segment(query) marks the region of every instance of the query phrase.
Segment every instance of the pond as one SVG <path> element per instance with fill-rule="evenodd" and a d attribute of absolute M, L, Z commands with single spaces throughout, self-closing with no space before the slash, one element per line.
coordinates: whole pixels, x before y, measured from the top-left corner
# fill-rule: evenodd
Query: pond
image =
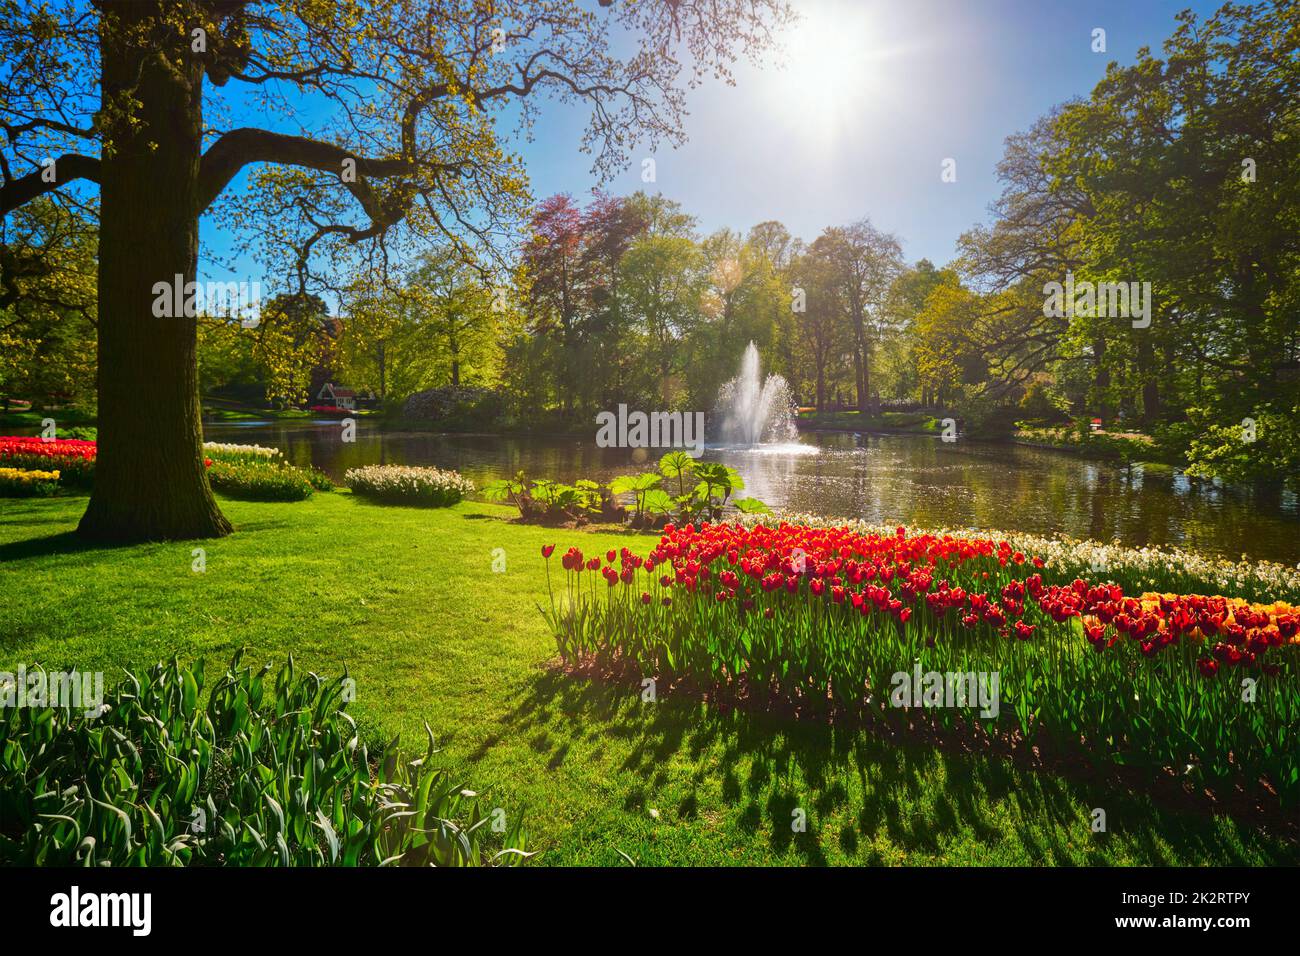
<path fill-rule="evenodd" d="M 1007 444 L 964 441 L 949 444 L 927 436 L 811 432 L 799 436 L 805 452 L 708 449 L 703 458 L 723 461 L 739 470 L 747 484 L 745 493 L 783 509 L 925 527 L 1008 529 L 1119 541 L 1128 545 L 1174 545 L 1233 559 L 1242 555 L 1294 564 L 1300 561 L 1300 504 L 1292 492 L 1267 495 L 1190 479 L 1174 469 L 1096 463 L 1062 452 Z M 204 427 L 207 439 L 278 446 L 292 463 L 319 467 L 340 482 L 345 469 L 375 462 L 453 468 L 478 483 L 520 472 L 570 482 L 582 476 L 598 480 L 642 469 L 640 450 L 598 448 L 592 439 L 531 436 L 460 435 L 381 431 L 361 420 L 354 443 L 342 443 L 339 422 L 209 424 Z"/>

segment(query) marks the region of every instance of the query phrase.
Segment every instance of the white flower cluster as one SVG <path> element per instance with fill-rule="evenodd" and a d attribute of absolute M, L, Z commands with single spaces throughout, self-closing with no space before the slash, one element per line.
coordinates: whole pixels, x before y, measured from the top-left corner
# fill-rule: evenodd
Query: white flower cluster
<path fill-rule="evenodd" d="M 1128 547 L 1117 543 L 1107 544 L 1063 536 L 1050 538 L 1022 532 L 981 529 L 907 528 L 909 534 L 920 533 L 958 537 L 982 537 L 1005 541 L 1014 549 L 1029 555 L 1042 557 L 1048 566 L 1092 580 L 1123 573 L 1154 589 L 1176 577 L 1225 595 L 1238 596 L 1246 592 L 1281 599 L 1300 595 L 1300 565 L 1290 566 L 1270 562 L 1232 561 L 1174 548 Z M 847 527 L 860 534 L 894 535 L 897 525 L 873 524 L 859 519 L 839 519 L 804 513 L 781 513 L 777 515 L 742 515 L 737 520 L 748 528 L 761 523 L 770 527 L 782 521 L 816 527 Z"/>
<path fill-rule="evenodd" d="M 203 446 L 205 452 L 212 454 L 252 458 L 271 459 L 279 457 L 282 453 L 280 449 L 262 446 L 255 444 L 250 445 L 229 443 L 205 442 Z"/>
<path fill-rule="evenodd" d="M 371 465 L 347 470 L 345 474 L 345 482 L 355 493 L 385 498 L 421 500 L 445 500 L 451 504 L 475 490 L 472 482 L 453 470 L 443 470 L 433 467 L 412 467 L 393 465 Z"/>

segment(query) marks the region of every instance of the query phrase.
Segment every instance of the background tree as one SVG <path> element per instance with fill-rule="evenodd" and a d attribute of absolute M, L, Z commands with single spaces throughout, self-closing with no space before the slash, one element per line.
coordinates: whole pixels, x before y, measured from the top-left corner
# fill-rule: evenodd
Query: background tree
<path fill-rule="evenodd" d="M 324 364 L 329 347 L 326 323 L 330 318 L 327 306 L 321 297 L 304 293 L 276 295 L 261 308 L 258 325 L 251 329 L 253 359 L 258 363 L 263 374 L 266 402 L 280 408 L 305 404 L 310 398 L 311 375 L 314 368 Z"/>
<path fill-rule="evenodd" d="M 587 364 L 580 380 L 582 408 L 609 407 L 630 388 L 636 390 L 644 359 L 628 341 L 629 319 L 623 305 L 621 264 L 631 245 L 646 232 L 647 223 L 643 211 L 630 200 L 597 192 L 584 211 L 583 227 L 585 276 L 586 342 L 583 352 Z"/>
<path fill-rule="evenodd" d="M 225 316 L 200 316 L 198 327 L 198 344 L 199 382 L 201 395 L 260 405 L 266 402 L 267 388 L 267 372 L 254 355 L 255 331 L 244 326 L 237 320 Z"/>
<path fill-rule="evenodd" d="M 690 404 L 693 409 L 710 409 L 715 402 L 719 385 L 736 374 L 740 359 L 749 342 L 753 341 L 764 356 L 765 367 L 771 369 L 775 342 L 775 315 L 781 300 L 788 302 L 759 248 L 732 230 L 724 229 L 707 236 L 700 244 L 703 288 L 699 320 L 690 338 L 686 377 Z"/>
<path fill-rule="evenodd" d="M 803 374 L 791 379 L 797 386 L 810 381 L 817 411 L 826 411 L 830 388 L 837 384 L 843 372 L 843 359 L 849 355 L 852 341 L 847 325 L 844 321 L 845 309 L 836 275 L 836 266 L 831 257 L 830 242 L 823 236 L 815 240 L 805 253 L 796 257 L 788 268 L 792 291 L 795 287 L 802 292 L 803 310 L 794 314 L 797 333 L 797 363 Z"/>
<path fill-rule="evenodd" d="M 832 276 L 851 336 L 856 400 L 859 409 L 864 415 L 872 411 L 871 369 L 876 347 L 884 336 L 892 330 L 887 301 L 888 292 L 903 267 L 901 247 L 896 237 L 877 230 L 866 218 L 846 227 L 833 227 L 823 233 L 823 253 L 832 265 Z"/>
<path fill-rule="evenodd" d="M 773 336 L 771 350 L 774 370 L 781 374 L 798 389 L 797 346 L 798 337 L 789 272 L 790 265 L 803 245 L 777 220 L 767 220 L 752 227 L 747 237 L 747 245 L 764 275 L 762 280 L 772 287 L 767 297 L 772 309 L 771 323 Z"/>
<path fill-rule="evenodd" d="M 930 396 L 924 394 L 918 374 L 916 321 L 930 293 L 950 275 L 946 270 L 939 270 L 927 259 L 922 259 L 915 265 L 904 270 L 893 283 L 888 294 L 886 307 L 890 316 L 889 327 L 895 332 L 882 342 L 878 358 L 877 381 L 881 393 L 895 399 L 903 400 L 919 394 L 922 405 L 928 405 Z"/>
<path fill-rule="evenodd" d="M 1300 152 L 1294 147 L 1300 131 L 1300 9 L 1291 3 L 1225 7 L 1204 20 L 1186 11 L 1160 59 L 1143 49 L 1132 66 L 1113 65 L 1088 99 L 1063 108 L 1057 124 L 1062 147 L 1048 166 L 1056 182 L 1071 182 L 1087 198 L 1088 212 L 1083 224 L 1094 274 L 1152 283 L 1156 303 L 1150 327 L 1138 330 L 1120 328 L 1118 337 L 1132 360 L 1140 419 L 1146 426 L 1178 421 L 1191 413 L 1198 426 L 1235 426 L 1252 411 L 1275 412 L 1285 421 L 1296 399 L 1300 365 L 1297 305 L 1300 301 Z"/>
<path fill-rule="evenodd" d="M 968 334 L 983 305 L 978 294 L 964 287 L 953 273 L 942 273 L 914 319 L 914 356 L 919 387 L 925 404 L 946 407 L 962 394 L 964 384 L 977 384 L 982 380 L 981 353 Z"/>
<path fill-rule="evenodd" d="M 529 279 L 528 317 L 535 331 L 554 339 L 559 364 L 555 371 L 555 386 L 565 415 L 571 415 L 574 409 L 579 370 L 581 366 L 583 302 L 586 297 L 586 268 L 589 262 L 583 254 L 584 237 L 582 212 L 568 194 L 552 196 L 540 203 L 531 220 L 532 238 L 523 250 L 523 268 Z"/>
<path fill-rule="evenodd" d="M 346 298 L 339 345 L 341 378 L 350 385 L 373 391 L 390 410 L 399 410 L 407 397 L 421 390 L 444 386 L 489 386 L 496 383 L 501 361 L 500 327 L 509 304 L 505 289 L 492 290 L 483 285 L 481 272 L 465 264 L 454 250 L 443 247 L 420 255 L 400 287 L 374 287 L 364 278 L 357 279 Z"/>
<path fill-rule="evenodd" d="M 439 383 L 457 387 L 464 385 L 489 385 L 495 382 L 499 366 L 498 355 L 499 318 L 509 306 L 506 288 L 490 289 L 483 282 L 480 274 L 462 261 L 452 249 L 444 248 L 425 254 L 414 271 L 411 284 L 419 294 L 423 324 L 434 348 L 433 374 Z"/>
<path fill-rule="evenodd" d="M 627 321 L 624 343 L 625 353 L 634 359 L 629 391 L 652 408 L 677 409 L 685 396 L 682 384 L 688 353 L 682 344 L 693 336 L 700 320 L 701 301 L 704 290 L 704 257 L 685 223 L 680 221 L 672 231 L 648 231 L 633 242 L 619 263 L 620 295 Z"/>
<path fill-rule="evenodd" d="M 8 217 L 0 228 L 0 407 L 7 412 L 11 399 L 19 397 L 46 404 L 75 405 L 93 409 L 95 398 L 95 359 L 97 328 L 95 285 L 96 237 L 92 223 L 78 210 L 42 196 Z"/>

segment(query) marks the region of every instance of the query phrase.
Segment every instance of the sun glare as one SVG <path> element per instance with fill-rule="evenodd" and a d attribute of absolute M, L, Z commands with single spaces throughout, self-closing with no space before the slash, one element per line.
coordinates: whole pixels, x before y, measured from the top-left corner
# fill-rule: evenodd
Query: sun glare
<path fill-rule="evenodd" d="M 773 107 L 795 125 L 827 134 L 860 116 L 872 97 L 881 93 L 878 65 L 886 38 L 877 35 L 872 19 L 862 3 L 808 3 L 800 8 L 800 20 L 785 36 L 779 69 L 768 72 L 773 88 L 771 99 Z"/>

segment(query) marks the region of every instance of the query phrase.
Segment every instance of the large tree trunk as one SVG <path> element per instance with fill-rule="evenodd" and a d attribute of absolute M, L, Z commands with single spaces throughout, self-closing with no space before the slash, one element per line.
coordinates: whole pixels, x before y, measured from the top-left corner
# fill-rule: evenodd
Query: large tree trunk
<path fill-rule="evenodd" d="M 140 101 L 135 128 L 116 123 L 101 163 L 98 334 L 99 446 L 93 493 L 79 527 L 80 534 L 93 539 L 121 541 L 215 537 L 232 530 L 212 496 L 203 462 L 196 356 L 196 319 L 188 316 L 154 317 L 155 283 L 192 282 L 196 276 L 198 240 L 198 174 L 201 146 L 201 66 L 187 49 L 160 49 L 153 31 L 140 30 L 132 44 L 132 27 L 157 15 L 152 3 L 109 3 L 125 28 L 104 31 L 101 43 L 104 111 L 125 91 Z"/>

